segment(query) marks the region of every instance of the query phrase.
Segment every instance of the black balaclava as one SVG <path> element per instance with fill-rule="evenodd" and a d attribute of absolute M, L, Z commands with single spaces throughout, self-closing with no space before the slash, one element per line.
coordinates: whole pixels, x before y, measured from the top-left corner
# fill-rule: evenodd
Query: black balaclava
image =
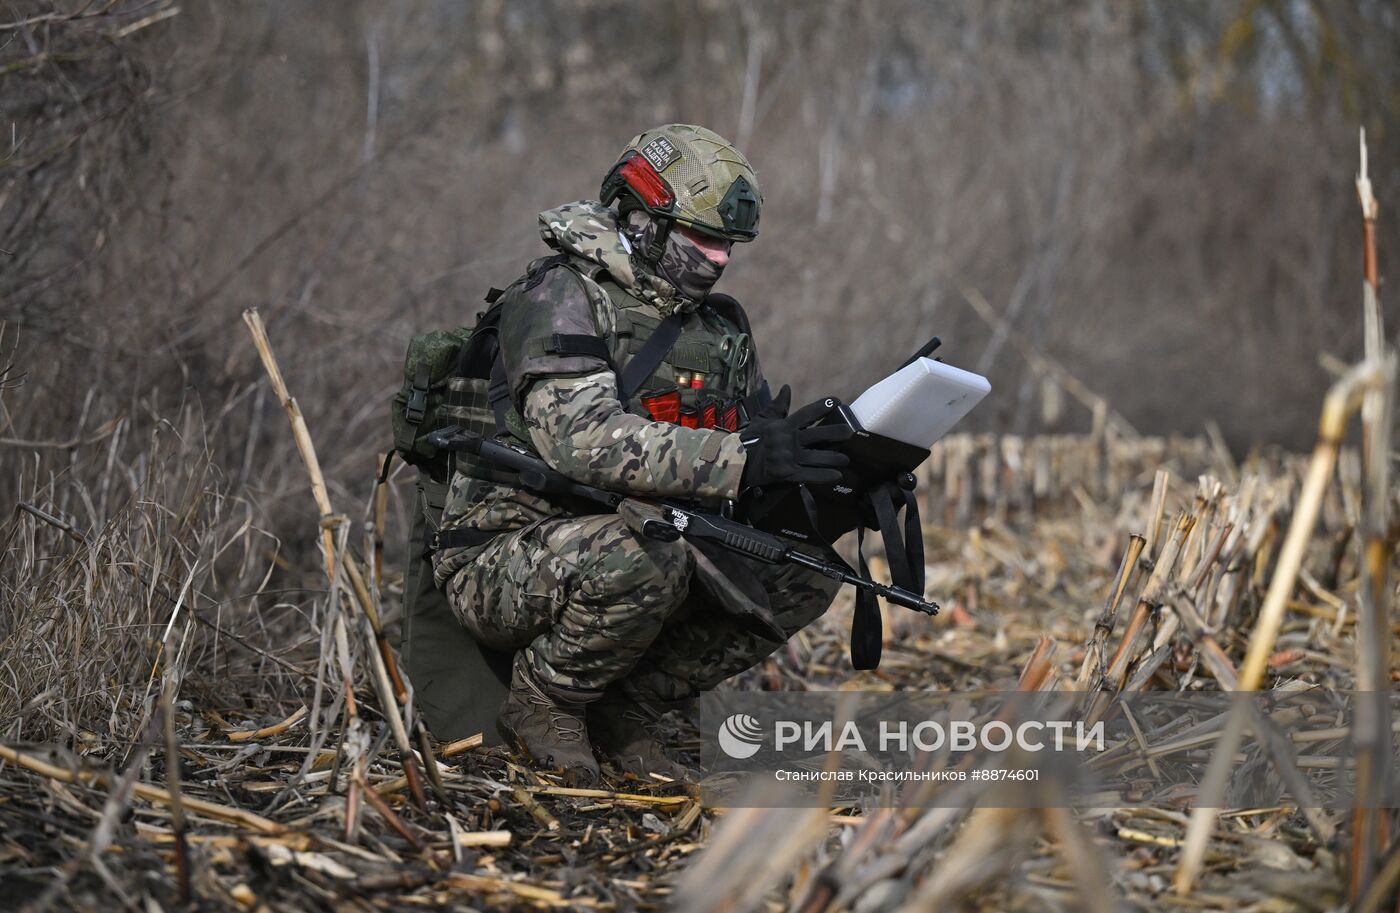
<path fill-rule="evenodd" d="M 695 302 L 702 301 L 721 276 L 724 267 L 714 263 L 692 242 L 673 226 L 667 234 L 659 262 L 645 264 L 673 286 L 683 296 Z M 633 209 L 625 215 L 635 251 L 642 255 L 648 250 L 658 228 L 657 221 L 641 210 Z"/>

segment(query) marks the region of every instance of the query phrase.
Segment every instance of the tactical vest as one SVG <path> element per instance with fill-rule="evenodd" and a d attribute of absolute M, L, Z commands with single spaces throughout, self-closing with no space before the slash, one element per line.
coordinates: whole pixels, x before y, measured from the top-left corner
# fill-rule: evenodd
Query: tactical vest
<path fill-rule="evenodd" d="M 767 400 L 767 389 L 755 384 L 756 367 L 747 318 L 739 304 L 727 295 L 711 295 L 705 308 L 685 317 L 675 340 L 648 354 L 648 343 L 665 321 L 659 310 L 599 273 L 597 266 L 563 254 L 534 260 L 523 276 L 504 290 L 493 289 L 486 298 L 491 307 L 479 315 L 475 327 L 435 331 L 412 338 L 405 363 L 404 382 L 392 405 L 395 451 L 437 483 L 448 483 L 451 472 L 448 459 L 428 441 L 432 431 L 454 424 L 487 436 L 507 431 L 528 447 L 529 437 L 511 399 L 499 361 L 497 327 L 501 314 L 552 269 L 566 269 L 575 274 L 589 297 L 610 310 L 615 331 L 604 337 L 560 337 L 543 329 L 527 345 L 542 350 L 597 355 L 620 373 L 638 357 L 655 364 L 649 375 L 638 380 L 623 407 L 647 419 L 693 427 L 737 431 Z M 503 482 L 505 477 L 467 459 L 456 468 Z"/>
<path fill-rule="evenodd" d="M 526 344 L 550 355 L 589 354 L 604 358 L 619 377 L 619 388 L 627 412 L 652 420 L 688 427 L 738 431 L 766 401 L 766 390 L 755 388 L 756 365 L 748 321 L 738 302 L 726 295 L 710 295 L 704 308 L 671 319 L 680 327 L 665 327 L 667 320 L 656 307 L 626 290 L 592 264 L 561 255 L 533 263 L 526 276 L 496 297 L 496 304 L 505 310 L 548 269 L 565 268 L 576 274 L 588 296 L 611 308 L 613 331 L 599 337 L 566 337 L 542 332 Z M 495 431 L 507 430 L 524 445 L 531 446 L 529 435 L 512 401 L 499 365 L 494 365 L 487 398 L 497 419 Z M 631 378 L 632 390 L 626 390 L 629 365 L 635 375 L 634 358 L 654 367 L 643 379 Z M 674 342 L 652 338 L 669 330 Z"/>

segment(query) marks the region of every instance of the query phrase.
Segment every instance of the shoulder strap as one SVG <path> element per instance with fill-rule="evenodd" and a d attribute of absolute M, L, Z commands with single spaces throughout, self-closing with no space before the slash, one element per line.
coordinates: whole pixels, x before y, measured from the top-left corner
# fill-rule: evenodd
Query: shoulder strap
<path fill-rule="evenodd" d="M 663 319 L 639 349 L 625 365 L 618 378 L 620 398 L 625 405 L 661 364 L 674 346 L 681 333 L 684 316 L 678 312 L 674 312 Z"/>
<path fill-rule="evenodd" d="M 494 418 L 497 436 L 508 433 L 507 418 L 510 407 L 510 390 L 505 375 L 501 354 L 498 350 L 491 365 L 488 386 L 488 402 Z"/>
<path fill-rule="evenodd" d="M 877 597 L 873 591 L 857 587 L 849 641 L 849 653 L 854 670 L 878 669 L 882 653 L 883 623 Z M 858 572 L 854 570 L 830 543 L 822 543 L 827 559 L 834 564 L 860 576 L 869 578 L 870 572 L 864 553 L 864 525 L 857 525 L 855 529 Z M 797 488 L 809 524 L 813 530 L 820 530 L 816 500 L 805 484 Z"/>
<path fill-rule="evenodd" d="M 876 594 L 869 590 L 860 587 L 855 594 L 855 603 L 850 634 L 850 657 L 854 670 L 878 669 L 882 653 L 883 633 L 883 623 Z M 857 551 L 860 575 L 869 578 L 870 571 L 863 552 L 864 540 L 864 527 L 857 527 Z"/>

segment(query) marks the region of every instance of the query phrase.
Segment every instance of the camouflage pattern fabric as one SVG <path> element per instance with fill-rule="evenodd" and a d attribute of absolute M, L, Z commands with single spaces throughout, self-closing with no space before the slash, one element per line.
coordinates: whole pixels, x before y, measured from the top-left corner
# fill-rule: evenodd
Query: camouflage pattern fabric
<path fill-rule="evenodd" d="M 595 301 L 577 273 L 567 268 L 555 268 L 546 272 L 520 295 L 508 302 L 501 315 L 499 329 L 502 363 L 514 402 L 518 404 L 531 382 L 540 378 L 588 374 L 608 369 L 607 361 L 597 355 L 565 354 L 549 350 L 555 334 L 598 336 L 599 311 L 612 309 L 604 292 L 599 291 L 602 302 Z"/>
<path fill-rule="evenodd" d="M 674 286 L 643 264 L 634 254 L 642 248 L 636 235 L 628 237 L 623 231 L 614 212 L 596 201 L 578 201 L 539 213 L 540 237 L 553 249 L 574 254 L 601 267 L 619 284 L 659 310 L 664 315 L 676 310 L 689 311 L 698 307 L 697 302 L 678 294 Z"/>
<path fill-rule="evenodd" d="M 712 262 L 693 242 L 678 231 L 671 231 L 667 236 L 658 268 L 661 274 L 686 296 L 703 296 L 716 284 L 724 268 Z"/>
<path fill-rule="evenodd" d="M 695 557 L 685 542 L 663 543 L 638 537 L 618 515 L 551 519 L 499 537 L 473 550 L 472 559 L 448 581 L 447 595 L 462 624 L 485 645 L 499 650 L 520 650 L 537 681 L 579 700 L 597 699 L 608 685 L 619 681 L 639 700 L 652 703 L 685 700 L 756 664 L 783 644 L 748 632 L 704 587 L 691 588 Z M 750 582 L 760 586 L 779 625 L 789 637 L 823 613 L 829 606 L 839 584 L 802 568 L 746 562 Z"/>
<path fill-rule="evenodd" d="M 608 293 L 573 269 L 560 267 L 544 273 L 540 281 L 524 290 L 501 317 L 500 339 L 506 376 L 516 396 L 510 424 L 559 472 L 589 484 L 634 494 L 727 499 L 736 496 L 744 460 L 737 436 L 713 429 L 691 429 L 630 414 L 618 398 L 613 370 L 595 356 L 549 354 L 542 347 L 554 333 L 593 333 L 614 337 L 614 362 L 626 353 L 617 334 L 618 311 Z M 599 204 L 583 200 L 541 213 L 541 233 L 554 249 L 579 259 L 584 274 L 591 270 L 640 304 L 635 310 L 658 318 L 674 310 L 695 314 L 698 304 L 676 296 L 672 287 L 631 260 L 614 214 Z M 443 528 L 467 527 L 490 532 L 513 530 L 563 513 L 556 505 L 529 492 L 455 472 L 442 516 Z M 435 555 L 435 579 L 440 588 L 472 559 L 466 549 L 447 549 Z M 762 382 L 756 355 L 733 385 L 740 394 Z"/>
<path fill-rule="evenodd" d="M 585 484 L 645 496 L 685 497 L 703 501 L 736 498 L 745 460 L 738 434 L 652 422 L 622 410 L 612 373 L 605 372 L 578 378 L 559 378 L 537 381 L 526 398 L 524 420 L 543 459 L 560 472 Z M 529 491 L 474 478 L 460 472 L 453 475 L 443 514 L 443 528 L 464 526 L 488 532 L 511 531 L 565 514 L 558 505 Z M 449 579 L 479 559 L 473 549 L 457 548 L 440 551 L 435 558 L 435 581 L 450 592 Z"/>
<path fill-rule="evenodd" d="M 482 546 L 441 550 L 434 557 L 434 576 L 459 620 L 482 644 L 496 649 L 522 651 L 534 678 L 549 688 L 597 697 L 607 685 L 625 678 L 639 699 L 675 700 L 708 688 L 773 652 L 782 642 L 754 634 L 734 619 L 733 606 L 721 603 L 714 585 L 691 585 L 697 557 L 689 545 L 642 540 L 616 515 L 571 516 L 562 506 L 525 490 L 455 472 L 442 517 L 444 528 L 464 527 L 499 534 Z M 624 493 L 715 501 L 737 497 L 745 460 L 738 434 L 653 421 L 620 402 L 614 365 L 626 364 L 630 328 L 675 312 L 686 314 L 685 331 L 673 357 L 707 363 L 709 348 L 736 325 L 684 295 L 637 260 L 612 211 L 586 200 L 541 213 L 541 234 L 553 249 L 573 259 L 522 289 L 501 314 L 500 344 L 513 404 L 510 427 L 556 470 L 581 482 Z M 759 589 L 783 631 L 791 634 L 825 611 L 836 589 L 835 582 L 798 569 L 754 564 L 735 571 Z M 596 356 L 548 350 L 555 334 L 599 335 L 609 341 L 614 366 Z M 762 377 L 755 356 L 740 374 L 716 390 L 726 396 L 756 388 Z"/>
<path fill-rule="evenodd" d="M 575 692 L 577 699 L 597 698 L 608 684 L 626 674 L 656 638 L 666 617 L 680 605 L 688 591 L 691 561 L 685 545 L 641 539 L 615 514 L 551 520 L 496 538 L 480 547 L 473 559 L 448 582 L 447 595 L 462 624 L 485 645 L 502 650 L 522 650 L 536 680 L 549 687 Z"/>
<path fill-rule="evenodd" d="M 581 377 L 554 379 L 536 384 L 526 397 L 524 414 L 533 444 L 546 462 L 572 479 L 611 490 L 646 496 L 670 496 L 704 500 L 737 498 L 745 458 L 739 436 L 721 431 L 683 428 L 677 425 L 654 422 L 624 411 L 617 397 L 616 380 L 610 371 Z"/>
<path fill-rule="evenodd" d="M 732 555 L 732 561 L 744 567 L 744 581 L 765 594 L 771 614 L 786 636 L 780 641 L 759 636 L 720 603 L 724 595 L 692 583 L 690 595 L 678 610 L 668 616 L 662 631 L 621 683 L 639 701 L 657 706 L 690 699 L 764 660 L 792 636 L 827 612 L 840 586 L 839 582 L 794 565 L 771 565 Z"/>

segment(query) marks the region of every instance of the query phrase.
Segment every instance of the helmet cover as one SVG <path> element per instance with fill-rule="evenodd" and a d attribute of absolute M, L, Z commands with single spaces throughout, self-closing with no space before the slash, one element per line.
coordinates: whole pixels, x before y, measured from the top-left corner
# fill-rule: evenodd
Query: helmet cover
<path fill-rule="evenodd" d="M 755 173 L 746 158 L 727 140 L 702 126 L 670 124 L 641 133 L 630 141 L 602 184 L 600 199 L 605 206 L 625 196 L 654 217 L 669 220 L 700 232 L 733 241 L 748 241 L 757 236 L 762 197 Z"/>

